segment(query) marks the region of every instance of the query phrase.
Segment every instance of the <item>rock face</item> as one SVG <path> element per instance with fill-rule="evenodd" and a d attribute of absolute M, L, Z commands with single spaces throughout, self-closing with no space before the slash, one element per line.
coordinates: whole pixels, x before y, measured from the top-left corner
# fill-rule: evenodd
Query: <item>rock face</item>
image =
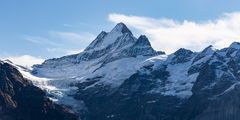
<path fill-rule="evenodd" d="M 83 119 L 90 120 L 182 120 L 239 120 L 240 106 L 239 108 L 240 92 L 240 43 L 235 42 L 228 47 L 218 50 L 214 49 L 213 46 L 209 46 L 200 52 L 195 52 L 182 48 L 178 50 L 173 54 L 167 55 L 160 51 L 158 52 L 153 49 L 147 37 L 143 35 L 138 38 L 134 37 L 131 32 L 123 23 L 119 23 L 111 32 L 101 32 L 95 40 L 81 53 L 54 59 L 46 60 L 43 64 L 35 66 L 32 72 L 36 75 L 56 79 L 56 83 L 60 83 L 59 79 L 64 79 L 66 85 L 77 87 L 77 91 L 72 95 L 76 100 L 83 101 L 86 107 L 85 111 L 79 113 Z"/>
<path fill-rule="evenodd" d="M 1 62 L 0 60 L 0 120 L 78 120 L 78 116 L 73 113 L 68 109 L 59 105 L 55 104 L 47 98 L 45 93 L 40 89 L 39 88 L 32 85 L 28 80 L 24 79 L 18 70 L 14 67 L 7 63 Z"/>

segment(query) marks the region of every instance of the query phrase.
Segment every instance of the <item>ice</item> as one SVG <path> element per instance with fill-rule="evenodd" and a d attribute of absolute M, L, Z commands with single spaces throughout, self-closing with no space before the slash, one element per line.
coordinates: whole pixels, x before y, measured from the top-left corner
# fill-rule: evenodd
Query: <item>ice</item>
<path fill-rule="evenodd" d="M 191 90 L 195 81 L 196 81 L 196 77 L 198 76 L 198 73 L 192 74 L 193 75 L 188 75 L 188 70 L 191 64 L 191 61 L 189 62 L 179 64 L 169 65 L 168 64 L 167 71 L 171 72 L 170 73 L 170 77 L 168 78 L 168 82 L 164 87 L 165 91 L 162 92 L 163 95 L 177 96 L 183 98 L 190 97 L 192 94 Z"/>
<path fill-rule="evenodd" d="M 180 98 L 187 98 L 191 96 L 192 94 L 191 90 L 196 79 L 198 75 L 198 73 L 193 74 L 189 75 L 188 72 L 189 68 L 191 67 L 192 61 L 193 60 L 191 60 L 187 62 L 174 64 L 170 64 L 173 57 L 175 57 L 176 56 L 172 54 L 170 55 L 161 55 L 150 58 L 145 61 L 144 60 L 143 66 L 147 66 L 152 65 L 153 67 L 151 68 L 156 69 L 163 65 L 167 65 L 167 69 L 166 69 L 170 74 L 170 75 L 167 79 L 165 86 L 161 87 L 160 86 L 150 91 L 152 93 L 161 93 L 162 95 L 171 96 L 176 96 Z M 160 82 L 161 82 L 161 80 L 157 80 Z"/>
<path fill-rule="evenodd" d="M 107 84 L 112 86 L 113 87 L 117 87 L 122 84 L 123 81 L 128 78 L 137 71 L 140 67 L 140 63 L 144 61 L 146 59 L 150 57 L 139 57 L 137 58 L 131 57 L 129 58 L 124 58 L 110 63 L 98 70 L 94 73 L 93 72 L 93 76 L 103 76 L 103 77 L 100 82 L 101 83 Z"/>
<path fill-rule="evenodd" d="M 83 109 L 85 109 L 85 105 L 84 105 L 83 101 L 81 101 L 74 99 L 71 95 L 76 92 L 77 88 L 76 87 L 72 87 L 69 85 L 73 83 L 77 80 L 73 79 L 56 79 L 40 77 L 35 76 L 30 73 L 30 69 L 21 67 L 20 66 L 10 62 L 7 62 L 10 64 L 16 67 L 23 76 L 25 78 L 32 81 L 33 84 L 38 87 L 47 92 L 48 95 L 51 100 L 59 104 L 62 104 L 71 107 L 74 111 L 78 112 Z"/>

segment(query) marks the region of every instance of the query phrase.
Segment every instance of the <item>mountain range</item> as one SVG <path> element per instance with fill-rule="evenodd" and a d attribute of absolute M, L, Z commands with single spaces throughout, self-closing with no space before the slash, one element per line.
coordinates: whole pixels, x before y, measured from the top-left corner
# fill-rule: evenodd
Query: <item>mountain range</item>
<path fill-rule="evenodd" d="M 0 96 L 0 107 L 5 111 L 9 110 L 6 106 L 17 106 L 13 103 L 18 103 L 23 106 L 27 104 L 31 98 L 33 103 L 40 101 L 50 105 L 44 109 L 51 111 L 46 113 L 53 113 L 51 108 L 59 108 L 53 112 L 63 119 L 75 119 L 79 115 L 81 120 L 239 120 L 240 118 L 240 83 L 240 43 L 236 42 L 232 43 L 229 47 L 217 50 L 213 46 L 209 46 L 200 52 L 194 52 L 185 48 L 181 48 L 175 52 L 168 55 L 161 51 L 157 51 L 152 48 L 148 38 L 144 35 L 140 35 L 137 39 L 124 23 L 119 23 L 109 32 L 102 31 L 84 51 L 80 53 L 47 60 L 39 65 L 34 65 L 32 69 L 28 69 L 14 64 L 8 61 L 2 61 L 0 66 L 1 70 L 0 92 L 4 91 Z M 13 83 L 21 81 L 22 86 L 29 86 L 35 89 L 24 91 L 25 87 L 21 88 L 18 83 L 10 85 L 13 87 L 6 87 L 9 80 Z M 52 119 L 45 113 L 46 117 L 36 108 L 36 113 L 33 110 L 34 115 L 45 117 L 44 119 Z M 36 107 L 30 105 L 28 109 L 30 110 Z M 8 95 L 2 100 L 1 95 L 5 96 Z M 14 95 L 10 91 L 16 91 Z M 65 118 L 59 115 L 68 116 Z M 15 88 L 16 85 L 16 90 L 8 89 Z M 26 110 L 24 114 L 29 114 Z M 23 97 L 29 95 L 32 97 Z M 20 102 L 25 100 L 25 103 Z M 19 91 L 20 88 L 24 90 Z M 10 74 L 14 76 L 8 76 Z"/>

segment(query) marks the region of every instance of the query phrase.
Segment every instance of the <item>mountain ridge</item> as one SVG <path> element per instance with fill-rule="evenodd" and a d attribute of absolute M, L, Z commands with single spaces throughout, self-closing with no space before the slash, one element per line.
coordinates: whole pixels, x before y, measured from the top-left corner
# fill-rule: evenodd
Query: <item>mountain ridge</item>
<path fill-rule="evenodd" d="M 149 55 L 153 54 L 157 55 L 158 53 L 152 48 L 150 43 L 148 39 L 145 35 L 140 35 L 138 39 L 134 37 L 132 33 L 127 27 L 124 23 L 118 23 L 111 31 L 107 33 L 108 32 L 103 31 L 88 45 L 84 51 L 78 54 L 70 55 L 58 58 L 55 58 L 44 61 L 46 62 L 50 60 L 55 60 L 68 57 L 73 57 L 79 60 L 78 62 L 82 60 L 88 60 L 96 58 L 103 56 L 103 54 L 108 54 L 106 53 L 107 51 L 105 50 L 112 50 L 111 47 L 113 47 L 113 49 L 116 49 L 124 47 L 128 46 L 129 44 L 133 44 L 136 46 L 140 43 L 141 43 L 140 47 L 145 45 L 150 48 L 150 53 Z M 90 54 L 94 54 L 94 56 L 97 52 L 99 56 L 95 57 L 93 56 L 88 55 Z M 110 39 L 104 39 L 108 34 Z M 108 41 L 103 45 L 102 45 L 104 41 Z M 158 52 L 162 54 L 165 52 Z M 99 53 L 99 51 L 101 52 L 103 53 Z M 112 52 L 116 52 L 116 50 L 115 51 Z M 93 52 L 95 53 L 90 53 Z"/>
<path fill-rule="evenodd" d="M 32 73 L 36 76 L 41 77 L 52 78 L 47 84 L 60 88 L 58 92 L 62 94 L 69 94 L 60 89 L 74 88 L 70 95 L 76 100 L 84 104 L 84 110 L 80 110 L 79 114 L 85 119 L 90 120 L 96 119 L 103 120 L 109 119 L 114 120 L 124 119 L 122 120 L 146 120 L 144 119 L 154 120 L 224 120 L 228 119 L 237 120 L 240 109 L 234 106 L 239 98 L 236 90 L 239 88 L 240 76 L 240 58 L 240 43 L 234 42 L 228 47 L 219 50 L 210 45 L 198 53 L 184 48 L 181 48 L 169 55 L 164 54 L 164 52 L 158 52 L 153 49 L 147 37 L 143 35 L 135 38 L 131 32 L 123 23 L 119 23 L 109 32 L 101 32 L 93 42 L 82 52 L 78 54 L 63 57 L 55 59 L 46 60 L 43 64 L 34 66 Z M 224 101 L 231 106 L 233 115 L 227 111 L 227 107 L 220 103 Z M 228 102 L 226 96 L 231 95 L 235 99 Z M 52 96 L 62 100 L 59 98 L 50 90 Z M 212 118 L 206 119 L 209 112 Z M 215 102 L 219 103 L 219 107 L 216 108 Z M 67 104 L 66 101 L 62 101 L 62 104 Z M 218 113 L 213 113 L 216 109 Z"/>

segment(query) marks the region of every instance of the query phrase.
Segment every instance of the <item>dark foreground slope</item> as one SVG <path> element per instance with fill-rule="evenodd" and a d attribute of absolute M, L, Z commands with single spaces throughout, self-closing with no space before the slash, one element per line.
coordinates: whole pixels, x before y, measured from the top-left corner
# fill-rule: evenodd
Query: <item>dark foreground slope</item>
<path fill-rule="evenodd" d="M 71 112 L 66 108 L 59 105 L 55 104 L 47 98 L 45 94 L 42 90 L 37 87 L 33 86 L 29 81 L 23 78 L 19 71 L 9 64 L 0 61 L 0 120 L 77 120 L 78 118 L 75 114 Z"/>

